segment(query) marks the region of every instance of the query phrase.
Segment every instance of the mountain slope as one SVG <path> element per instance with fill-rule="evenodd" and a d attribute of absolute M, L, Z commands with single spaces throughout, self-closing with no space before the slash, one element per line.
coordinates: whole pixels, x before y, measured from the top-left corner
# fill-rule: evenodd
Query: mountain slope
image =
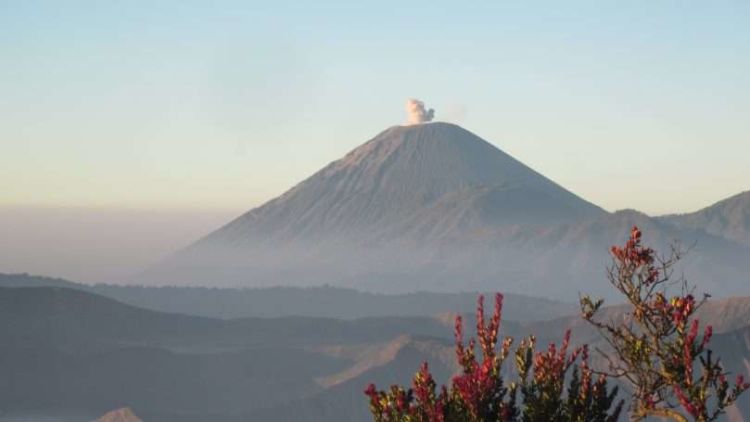
<path fill-rule="evenodd" d="M 529 222 L 572 221 L 604 213 L 601 209 L 577 197 L 465 129 L 446 123 L 433 123 L 424 125 L 392 127 L 321 170 L 279 197 L 249 212 L 203 239 L 199 244 L 214 243 L 249 244 L 260 241 L 339 236 L 352 237 L 360 235 L 395 235 L 394 231 L 413 226 L 412 220 L 439 217 L 444 228 L 456 224 L 495 224 L 501 222 L 517 223 L 521 220 Z M 424 239 L 439 232 L 415 231 L 414 235 Z"/>
<path fill-rule="evenodd" d="M 750 246 L 750 190 L 718 202 L 708 207 L 692 213 L 669 215 L 660 218 L 680 228 L 695 230 L 700 229 L 717 236 L 746 245 Z"/>

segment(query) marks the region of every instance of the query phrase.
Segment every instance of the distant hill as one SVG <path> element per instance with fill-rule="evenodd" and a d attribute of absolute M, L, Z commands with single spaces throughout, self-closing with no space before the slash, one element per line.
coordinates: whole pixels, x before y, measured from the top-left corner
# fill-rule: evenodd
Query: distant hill
<path fill-rule="evenodd" d="M 750 245 L 750 190 L 718 202 L 708 207 L 692 213 L 668 215 L 659 218 L 677 227 L 692 230 L 703 230 L 711 234 L 745 245 Z"/>
<path fill-rule="evenodd" d="M 90 286 L 84 284 L 78 283 L 63 279 L 51 277 L 30 275 L 25 273 L 13 274 L 0 273 L 0 287 L 10 288 L 19 287 L 61 287 L 84 290 L 90 287 Z"/>
<path fill-rule="evenodd" d="M 450 338 L 450 333 L 445 333 L 445 323 L 438 318 L 424 317 L 387 317 L 350 320 L 304 317 L 218 319 L 152 311 L 120 303 L 111 299 L 79 290 L 63 288 L 0 288 L 0 322 L 5 343 L 15 346 L 30 346 L 54 344 L 56 348 L 74 352 L 99 348 L 153 346 L 176 351 L 197 350 L 231 350 L 261 346 L 270 344 L 297 347 L 301 345 L 308 347 L 335 342 L 345 344 L 388 340 L 403 334 Z"/>
<path fill-rule="evenodd" d="M 475 307 L 477 294 L 473 292 L 455 293 L 440 293 L 420 292 L 396 295 L 387 295 L 362 292 L 352 289 L 328 286 L 303 288 L 297 287 L 277 287 L 245 289 L 192 287 L 154 287 L 98 284 L 93 286 L 60 279 L 20 274 L 0 274 L 0 287 L 68 287 L 101 295 L 132 305 L 153 310 L 217 318 L 272 317 L 300 316 L 347 319 L 370 317 L 403 316 L 430 316 L 448 312 L 462 312 L 471 313 Z M 576 304 L 511 294 L 506 299 L 506 317 L 515 321 L 528 321 L 554 318 L 575 312 Z"/>

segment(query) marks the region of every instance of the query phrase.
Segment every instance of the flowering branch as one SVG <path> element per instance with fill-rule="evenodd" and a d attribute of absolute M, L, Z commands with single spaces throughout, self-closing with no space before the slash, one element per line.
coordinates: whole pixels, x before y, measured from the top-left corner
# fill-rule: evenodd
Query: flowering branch
<path fill-rule="evenodd" d="M 607 358 L 609 365 L 608 375 L 625 379 L 632 388 L 631 410 L 634 417 L 641 419 L 651 416 L 667 417 L 677 421 L 686 421 L 688 417 L 698 421 L 715 421 L 750 385 L 740 376 L 731 389 L 719 361 L 713 357 L 709 345 L 713 331 L 709 324 L 705 327 L 699 340 L 700 322 L 693 318 L 695 312 L 707 299 L 707 295 L 697 301 L 686 283 L 682 282 L 681 294 L 666 300 L 666 287 L 674 283 L 670 281 L 671 269 L 682 255 L 674 249 L 670 258 L 658 260 L 653 249 L 641 245 L 641 230 L 634 226 L 629 239 L 623 247 L 612 246 L 613 264 L 609 271 L 609 282 L 624 295 L 632 309 L 626 315 L 626 323 L 604 322 L 594 318 L 604 302 L 584 296 L 580 300 L 582 317 L 599 330 L 613 351 Z"/>

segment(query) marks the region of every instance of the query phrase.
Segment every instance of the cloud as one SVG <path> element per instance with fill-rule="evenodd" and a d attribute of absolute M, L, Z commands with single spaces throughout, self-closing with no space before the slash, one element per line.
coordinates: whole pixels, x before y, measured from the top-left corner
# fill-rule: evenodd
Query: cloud
<path fill-rule="evenodd" d="M 432 121 L 434 117 L 434 109 L 425 109 L 424 103 L 422 101 L 415 99 L 408 99 L 406 105 L 406 109 L 408 116 L 407 124 L 412 125 L 419 124 Z"/>

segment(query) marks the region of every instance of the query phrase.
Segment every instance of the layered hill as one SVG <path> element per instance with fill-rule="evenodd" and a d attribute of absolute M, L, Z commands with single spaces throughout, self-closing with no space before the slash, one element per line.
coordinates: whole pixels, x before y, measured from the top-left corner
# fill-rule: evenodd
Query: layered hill
<path fill-rule="evenodd" d="M 0 407 L 5 415 L 65 415 L 102 414 L 114 408 L 129 406 L 146 420 L 174 421 L 191 420 L 233 420 L 231 415 L 241 415 L 256 409 L 274 406 L 320 393 L 336 383 L 342 383 L 372 369 L 389 364 L 402 349 L 407 350 L 421 338 L 445 342 L 450 335 L 443 322 L 430 318 L 387 318 L 350 321 L 316 318 L 295 318 L 222 320 L 148 311 L 85 292 L 68 288 L 0 288 L 0 337 L 4 338 L 0 352 L 0 368 L 4 382 L 0 382 Z M 391 344 L 395 345 L 380 359 L 356 351 Z"/>
<path fill-rule="evenodd" d="M 145 420 L 185 422 L 194 421 L 370 421 L 363 389 L 370 381 L 382 386 L 408 383 L 422 361 L 428 361 L 438 383 L 448 382 L 456 369 L 450 318 L 369 318 L 350 321 L 320 318 L 259 318 L 224 320 L 148 311 L 85 292 L 64 288 L 0 288 L 0 373 L 4 374 L 0 383 L 0 420 L 48 420 L 77 422 L 126 406 Z M 709 302 L 700 315 L 701 321 L 715 325 L 715 350 L 732 372 L 746 372 L 750 354 L 747 323 L 750 318 L 750 301 L 744 297 L 730 300 Z M 502 334 L 518 338 L 535 332 L 541 347 L 551 341 L 559 342 L 565 329 L 572 326 L 576 340 L 598 345 L 599 340 L 574 316 L 524 325 L 503 321 Z M 744 397 L 735 416 L 747 416 L 749 399 Z M 467 315 L 466 326 L 471 327 L 475 322 Z"/>
<path fill-rule="evenodd" d="M 694 247 L 685 271 L 693 280 L 705 280 L 705 288 L 718 295 L 749 293 L 750 245 L 739 244 L 724 233 L 653 218 L 631 210 L 611 214 L 573 194 L 465 129 L 444 122 L 391 128 L 327 166 L 282 195 L 226 224 L 148 271 L 142 280 L 158 284 L 226 286 L 335 285 L 377 292 L 452 291 L 501 291 L 575 301 L 580 291 L 606 295 L 610 292 L 604 276 L 610 245 L 623 242 L 633 224 L 643 226 L 648 241 L 664 250 L 677 240 Z"/>

